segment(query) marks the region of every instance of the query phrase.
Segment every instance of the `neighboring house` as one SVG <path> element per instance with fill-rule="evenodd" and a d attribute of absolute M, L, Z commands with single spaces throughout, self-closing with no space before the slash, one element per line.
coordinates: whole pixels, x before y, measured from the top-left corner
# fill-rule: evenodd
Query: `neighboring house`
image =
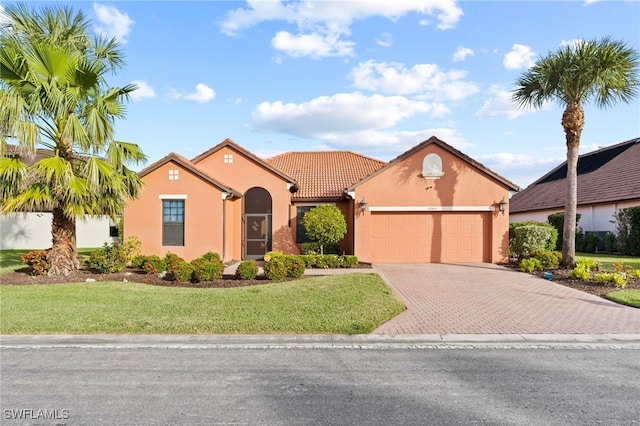
<path fill-rule="evenodd" d="M 169 251 L 189 260 L 211 251 L 220 253 L 224 260 L 260 258 L 269 250 L 280 250 L 286 253 L 299 253 L 302 243 L 306 241 L 304 231 L 299 224 L 304 213 L 314 206 L 330 203 L 340 208 L 347 221 L 347 234 L 340 244 L 344 253 L 356 255 L 362 262 L 502 262 L 508 257 L 508 212 L 504 212 L 509 191 L 517 191 L 519 187 L 433 136 L 388 163 L 350 152 L 289 152 L 264 161 L 228 139 L 189 161 L 173 152 L 138 173 L 145 185 L 140 198 L 129 203 L 124 213 L 124 236 L 135 235 L 142 241 L 142 253 L 163 256 Z"/>
<path fill-rule="evenodd" d="M 615 232 L 614 214 L 622 208 L 640 205 L 640 137 L 579 156 L 577 169 L 578 177 L 577 212 L 581 215 L 578 225 L 583 231 L 601 234 L 608 232 Z M 567 166 L 564 162 L 511 198 L 510 203 L 511 221 L 533 220 L 546 222 L 549 215 L 555 213 L 563 213 L 566 196 L 566 182 Z"/>
<path fill-rule="evenodd" d="M 17 249 L 45 249 L 52 246 L 52 240 L 51 229 L 53 216 L 51 212 L 43 211 L 39 212 L 28 212 L 12 213 L 5 215 L 0 215 L 0 250 Z M 86 248 L 100 247 L 106 243 L 110 244 L 114 242 L 117 236 L 117 228 L 108 216 L 82 218 L 78 217 L 76 223 L 76 241 L 77 247 Z M 38 148 L 34 157 L 23 156 L 23 160 L 29 165 L 41 159 L 52 155 L 52 151 Z M 7 156 L 21 155 L 20 149 L 14 145 L 8 145 Z"/>

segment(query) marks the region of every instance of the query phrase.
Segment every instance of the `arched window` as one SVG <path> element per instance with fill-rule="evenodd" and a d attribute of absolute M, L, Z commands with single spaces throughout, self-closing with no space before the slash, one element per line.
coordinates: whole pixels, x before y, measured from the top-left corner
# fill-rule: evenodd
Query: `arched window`
<path fill-rule="evenodd" d="M 442 160 L 437 154 L 431 153 L 426 155 L 423 161 L 422 172 L 422 177 L 425 179 L 438 179 L 444 175 L 444 173 L 442 170 Z"/>

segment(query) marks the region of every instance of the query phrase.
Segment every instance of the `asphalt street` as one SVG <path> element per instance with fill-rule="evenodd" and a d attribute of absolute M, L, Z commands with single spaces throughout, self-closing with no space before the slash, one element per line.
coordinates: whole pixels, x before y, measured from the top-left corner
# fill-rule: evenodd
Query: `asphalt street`
<path fill-rule="evenodd" d="M 98 345 L 65 347 L 5 346 L 1 352 L 1 425 L 201 425 L 232 424 L 281 425 L 425 425 L 491 424 L 496 425 L 627 425 L 640 423 L 640 350 L 623 346 L 577 347 L 418 347 L 414 348 L 240 347 L 123 347 Z"/>

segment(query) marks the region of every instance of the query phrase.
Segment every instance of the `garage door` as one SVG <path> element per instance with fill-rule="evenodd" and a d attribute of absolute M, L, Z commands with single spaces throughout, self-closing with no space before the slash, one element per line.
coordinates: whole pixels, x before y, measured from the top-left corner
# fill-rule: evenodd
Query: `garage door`
<path fill-rule="evenodd" d="M 490 261 L 490 212 L 372 212 L 372 261 L 380 263 L 387 262 L 422 262 L 441 263 L 486 262 Z"/>

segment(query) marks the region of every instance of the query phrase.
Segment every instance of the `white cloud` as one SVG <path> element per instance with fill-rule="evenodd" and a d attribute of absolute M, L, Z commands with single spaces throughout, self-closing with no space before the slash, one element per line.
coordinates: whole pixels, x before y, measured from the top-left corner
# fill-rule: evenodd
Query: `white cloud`
<path fill-rule="evenodd" d="M 525 114 L 526 110 L 518 108 L 516 104 L 512 100 L 512 92 L 505 90 L 500 86 L 493 86 L 492 91 L 493 97 L 490 99 L 485 101 L 482 107 L 477 111 L 475 115 L 480 118 L 495 117 L 505 117 L 508 119 L 514 119 Z"/>
<path fill-rule="evenodd" d="M 504 56 L 503 63 L 505 67 L 510 70 L 514 70 L 523 69 L 529 68 L 534 65 L 535 61 L 536 53 L 529 46 L 518 44 L 514 44 L 511 51 Z"/>
<path fill-rule="evenodd" d="M 437 18 L 437 27 L 444 30 L 452 28 L 457 24 L 463 13 L 454 0 L 406 0 L 400 1 L 366 0 L 342 2 L 328 1 L 298 1 L 286 2 L 279 0 L 247 0 L 247 8 L 239 8 L 228 12 L 226 18 L 221 23 L 221 31 L 228 36 L 236 36 L 243 30 L 267 21 L 283 21 L 297 26 L 298 34 L 295 35 L 288 31 L 279 31 L 272 40 L 273 47 L 293 56 L 311 56 L 315 58 L 326 56 L 349 56 L 353 54 L 354 43 L 341 38 L 350 35 L 350 26 L 354 21 L 380 16 L 394 21 L 409 13 L 416 13 Z"/>
<path fill-rule="evenodd" d="M 95 26 L 95 32 L 108 36 L 114 37 L 122 43 L 126 43 L 126 39 L 130 32 L 134 22 L 128 15 L 121 12 L 116 7 L 94 3 L 93 6 L 94 13 L 96 14 L 97 23 Z"/>
<path fill-rule="evenodd" d="M 286 31 L 279 31 L 271 42 L 274 48 L 292 57 L 300 57 L 307 56 L 316 59 L 332 56 L 351 56 L 353 53 L 353 47 L 355 43 L 351 42 L 338 40 L 334 35 L 324 35 L 317 33 L 294 35 Z"/>
<path fill-rule="evenodd" d="M 144 81 L 140 80 L 135 80 L 131 82 L 138 86 L 138 89 L 134 91 L 131 95 L 131 97 L 134 101 L 139 100 L 146 98 L 153 98 L 157 96 L 153 88 Z"/>
<path fill-rule="evenodd" d="M 433 117 L 441 116 L 449 112 L 440 106 L 420 101 L 413 101 L 401 96 L 386 96 L 378 95 L 366 96 L 358 92 L 319 97 L 303 103 L 264 102 L 257 106 L 252 115 L 252 121 L 259 130 L 287 133 L 298 137 L 324 139 L 328 135 L 350 133 L 372 129 L 383 129 L 392 127 L 404 120 L 411 118 L 418 114 L 423 114 Z"/>
<path fill-rule="evenodd" d="M 4 7 L 0 4 L 0 27 L 9 23 L 9 19 L 5 11 Z"/>
<path fill-rule="evenodd" d="M 440 101 L 456 101 L 478 92 L 478 88 L 474 83 L 462 80 L 466 75 L 465 71 L 452 70 L 447 72 L 442 70 L 435 64 L 417 64 L 410 68 L 406 68 L 403 63 L 377 62 L 370 60 L 354 66 L 350 75 L 356 88 L 389 94 L 406 95 L 416 95 L 423 99 L 430 99 Z"/>
<path fill-rule="evenodd" d="M 464 61 L 468 56 L 472 56 L 475 54 L 473 50 L 469 48 L 461 46 L 456 49 L 456 50 L 452 57 L 453 62 L 457 62 Z"/>
<path fill-rule="evenodd" d="M 192 93 L 185 94 L 174 89 L 170 89 L 167 94 L 167 97 L 171 100 L 176 100 L 180 99 L 191 100 L 200 103 L 205 103 L 215 98 L 215 90 L 202 83 L 198 83 L 196 86 L 196 91 Z"/>
<path fill-rule="evenodd" d="M 393 43 L 392 34 L 391 34 L 387 32 L 383 32 L 376 40 L 377 44 L 383 47 L 388 47 L 392 46 Z"/>

